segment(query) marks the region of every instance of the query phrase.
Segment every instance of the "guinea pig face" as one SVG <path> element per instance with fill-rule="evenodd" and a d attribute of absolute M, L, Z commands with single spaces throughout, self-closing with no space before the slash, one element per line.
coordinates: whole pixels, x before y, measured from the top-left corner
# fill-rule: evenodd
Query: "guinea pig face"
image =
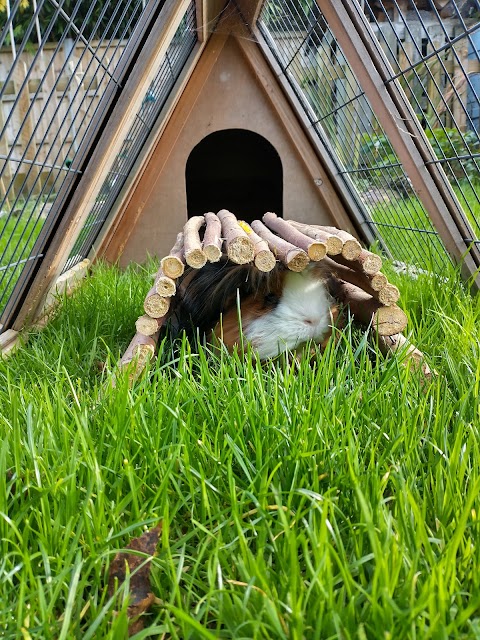
<path fill-rule="evenodd" d="M 247 341 L 251 343 L 261 359 L 273 357 L 286 350 L 293 350 L 303 343 L 312 340 L 319 343 L 329 333 L 332 322 L 330 310 L 334 301 L 326 289 L 323 279 L 317 278 L 312 270 L 308 269 L 300 273 L 292 272 L 286 272 L 282 293 L 275 306 L 262 315 L 257 315 L 250 320 L 246 319 L 243 323 L 243 332 Z"/>

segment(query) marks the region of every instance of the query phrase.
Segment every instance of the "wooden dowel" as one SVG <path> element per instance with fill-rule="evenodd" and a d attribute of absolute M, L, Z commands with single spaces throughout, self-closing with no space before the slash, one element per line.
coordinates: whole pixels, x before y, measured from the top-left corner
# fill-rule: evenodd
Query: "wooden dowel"
<path fill-rule="evenodd" d="M 306 267 L 310 260 L 306 252 L 274 234 L 259 220 L 255 220 L 251 224 L 252 229 L 263 239 L 267 242 L 270 249 L 276 257 L 282 261 L 290 270 L 298 272 L 303 271 Z"/>
<path fill-rule="evenodd" d="M 269 272 L 274 269 L 276 263 L 276 259 L 274 255 L 270 250 L 268 246 L 268 243 L 255 233 L 249 224 L 240 220 L 238 222 L 241 227 L 247 234 L 254 244 L 254 255 L 255 253 L 254 263 L 259 270 L 263 272 Z"/>
<path fill-rule="evenodd" d="M 382 259 L 378 256 L 364 249 L 362 249 L 360 253 L 356 258 L 351 260 L 344 257 L 344 255 L 332 256 L 333 259 L 338 262 L 355 270 L 361 271 L 369 275 L 375 275 L 382 269 Z"/>
<path fill-rule="evenodd" d="M 253 242 L 239 224 L 234 214 L 223 208 L 217 215 L 221 222 L 222 228 L 222 235 L 224 239 L 227 255 L 230 260 L 237 264 L 247 264 L 254 260 L 255 255 Z"/>
<path fill-rule="evenodd" d="M 380 349 L 385 355 L 391 352 L 395 353 L 395 352 L 404 347 L 406 347 L 405 355 L 406 357 L 406 361 L 412 361 L 413 367 L 417 370 L 421 370 L 426 379 L 430 380 L 432 376 L 432 371 L 426 362 L 424 354 L 412 344 L 409 341 L 401 332 L 390 336 L 377 335 L 376 338 Z"/>
<path fill-rule="evenodd" d="M 176 279 L 182 275 L 185 267 L 184 254 L 184 235 L 181 231 L 177 236 L 176 243 L 172 248 L 168 256 L 164 257 L 161 261 L 161 268 L 164 274 L 172 279 Z"/>
<path fill-rule="evenodd" d="M 372 288 L 376 291 L 383 289 L 388 283 L 389 285 L 387 277 L 384 274 L 379 272 L 371 276 L 370 277 L 370 281 Z"/>
<path fill-rule="evenodd" d="M 407 327 L 407 317 L 401 308 L 396 305 L 385 306 L 362 289 L 350 283 L 339 280 L 339 286 L 337 295 L 340 301 L 347 305 L 355 319 L 362 325 L 366 327 L 373 326 L 379 335 L 391 335 L 402 332 Z"/>
<path fill-rule="evenodd" d="M 154 286 L 155 289 L 158 294 L 165 297 L 170 297 L 174 295 L 176 291 L 176 285 L 174 280 L 168 276 L 165 275 L 161 267 L 160 267 L 155 277 Z"/>
<path fill-rule="evenodd" d="M 194 216 L 188 220 L 184 227 L 184 255 L 186 263 L 193 268 L 199 269 L 205 265 L 207 261 L 207 258 L 202 249 L 202 243 L 200 239 L 199 232 L 200 228 L 205 224 L 205 220 L 204 216 Z"/>
<path fill-rule="evenodd" d="M 400 297 L 400 293 L 398 288 L 394 285 L 389 283 L 377 292 L 377 296 L 379 301 L 386 306 L 390 306 L 394 304 L 398 301 Z"/>
<path fill-rule="evenodd" d="M 400 294 L 398 288 L 388 282 L 387 278 L 381 274 L 385 282 L 384 286 L 379 290 L 373 289 L 371 276 L 360 271 L 352 269 L 340 263 L 333 259 L 327 257 L 323 260 L 323 264 L 329 268 L 335 275 L 344 281 L 352 284 L 362 289 L 367 293 L 375 298 L 385 306 L 389 306 L 395 303 L 399 300 Z"/>
<path fill-rule="evenodd" d="M 265 225 L 270 229 L 274 231 L 282 238 L 294 246 L 298 247 L 306 252 L 311 261 L 320 261 L 326 256 L 327 252 L 326 243 L 320 241 L 307 236 L 284 220 L 272 212 L 268 212 L 263 215 L 262 219 Z"/>
<path fill-rule="evenodd" d="M 158 294 L 154 286 L 147 294 L 145 298 L 144 305 L 144 309 L 147 315 L 153 318 L 158 318 L 162 317 L 166 315 L 170 307 L 170 297 L 164 297 Z"/>
<path fill-rule="evenodd" d="M 165 321 L 165 316 L 158 318 L 154 318 L 148 315 L 141 315 L 137 320 L 135 324 L 138 333 L 147 336 L 151 336 L 155 334 L 163 325 Z"/>
<path fill-rule="evenodd" d="M 338 236 L 323 230 L 318 225 L 309 225 L 304 223 L 300 223 L 292 220 L 286 220 L 289 224 L 300 231 L 305 235 L 325 244 L 327 255 L 331 256 L 341 254 L 343 247 L 343 241 Z"/>
<path fill-rule="evenodd" d="M 221 236 L 221 221 L 215 213 L 211 212 L 207 212 L 204 216 L 206 223 L 206 228 L 203 240 L 203 251 L 209 262 L 218 262 L 222 255 L 222 248 L 223 240 Z"/>
<path fill-rule="evenodd" d="M 343 230 L 338 229 L 335 227 L 325 226 L 321 226 L 321 230 L 322 229 L 337 236 L 342 240 L 343 244 L 341 255 L 350 260 L 354 260 L 360 255 L 362 251 L 362 247 L 358 240 L 353 236 L 349 233 Z"/>
<path fill-rule="evenodd" d="M 148 336 L 138 333 L 133 337 L 119 363 L 119 368 L 129 368 L 129 380 L 130 384 L 140 376 L 144 369 L 148 361 L 154 358 L 159 336 L 159 331 L 153 335 Z M 115 387 L 115 378 L 112 383 Z"/>

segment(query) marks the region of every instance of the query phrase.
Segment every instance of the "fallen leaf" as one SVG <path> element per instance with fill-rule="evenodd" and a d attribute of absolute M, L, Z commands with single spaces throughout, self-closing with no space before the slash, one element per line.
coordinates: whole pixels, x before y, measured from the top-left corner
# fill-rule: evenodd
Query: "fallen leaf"
<path fill-rule="evenodd" d="M 147 611 L 156 599 L 150 588 L 150 568 L 151 562 L 144 557 L 139 555 L 123 551 L 116 554 L 109 568 L 108 583 L 108 593 L 111 598 L 120 586 L 125 582 L 128 567 L 130 593 L 129 604 L 127 611 L 128 618 L 137 618 L 129 626 L 129 637 L 144 628 L 143 620 L 139 616 Z M 162 528 L 161 523 L 154 528 L 147 531 L 139 537 L 132 540 L 124 549 L 138 552 L 150 556 L 154 556 Z"/>

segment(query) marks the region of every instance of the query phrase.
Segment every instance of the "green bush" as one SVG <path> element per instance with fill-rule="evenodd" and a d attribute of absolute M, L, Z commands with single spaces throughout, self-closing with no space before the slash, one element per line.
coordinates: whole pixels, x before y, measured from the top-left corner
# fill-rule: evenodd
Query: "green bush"
<path fill-rule="evenodd" d="M 442 163 L 444 169 L 449 178 L 462 179 L 467 177 L 471 180 L 478 183 L 480 181 L 478 164 L 472 155 L 480 153 L 480 139 L 478 133 L 474 131 L 462 132 L 455 128 L 428 128 L 425 133 L 438 159 L 449 158 L 454 158 L 451 161 Z"/>
<path fill-rule="evenodd" d="M 434 152 L 438 159 L 452 158 L 447 162 L 441 162 L 442 166 L 449 179 L 455 182 L 467 178 L 475 184 L 480 183 L 480 174 L 475 154 L 480 153 L 480 139 L 477 133 L 473 131 L 462 132 L 454 128 L 428 128 L 425 132 Z M 361 157 L 360 168 L 365 167 L 365 170 L 369 170 L 369 176 L 376 175 L 370 170 L 378 166 L 378 172 L 382 172 L 385 178 L 385 165 L 395 164 L 399 161 L 386 135 L 367 133 L 363 135 L 361 146 Z M 393 183 L 392 188 L 397 188 Z"/>

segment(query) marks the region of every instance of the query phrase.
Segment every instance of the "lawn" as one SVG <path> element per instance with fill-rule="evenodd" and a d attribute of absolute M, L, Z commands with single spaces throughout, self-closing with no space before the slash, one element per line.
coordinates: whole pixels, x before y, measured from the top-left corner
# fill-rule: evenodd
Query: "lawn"
<path fill-rule="evenodd" d="M 383 239 L 385 244 L 397 260 L 425 269 L 433 264 L 438 269 L 442 269 L 448 259 L 442 242 L 435 230 L 426 211 L 417 197 L 412 196 L 403 198 L 397 197 L 392 203 L 383 203 L 370 206 L 370 215 L 376 225 L 375 229 Z M 454 191 L 465 214 L 465 218 L 471 226 L 473 239 L 477 241 L 480 237 L 480 190 L 465 183 L 458 187 L 454 187 Z"/>
<path fill-rule="evenodd" d="M 20 217 L 4 218 L 0 219 L 0 310 L 5 306 L 12 291 L 20 275 L 26 260 L 30 257 L 31 251 L 40 232 L 43 225 L 44 219 L 30 218 L 26 215 Z"/>
<path fill-rule="evenodd" d="M 414 280 L 388 273 L 400 288 L 412 338 L 438 373 L 428 386 L 398 357 L 383 358 L 359 330 L 348 325 L 337 345 L 298 366 L 281 360 L 262 367 L 247 357 L 212 355 L 183 343 L 176 349 L 166 342 L 148 373 L 129 390 L 125 376 L 110 385 L 114 364 L 131 337 L 154 266 L 119 271 L 100 265 L 72 299 L 65 299 L 58 317 L 7 361 L 0 361 L 0 430 L 2 434 L 0 488 L 0 628 L 3 639 L 126 638 L 126 583 L 115 600 L 107 595 L 107 568 L 117 550 L 161 521 L 163 530 L 151 571 L 151 587 L 157 599 L 136 638 L 258 638 L 325 639 L 480 638 L 480 297 L 471 298 L 453 269 Z"/>

